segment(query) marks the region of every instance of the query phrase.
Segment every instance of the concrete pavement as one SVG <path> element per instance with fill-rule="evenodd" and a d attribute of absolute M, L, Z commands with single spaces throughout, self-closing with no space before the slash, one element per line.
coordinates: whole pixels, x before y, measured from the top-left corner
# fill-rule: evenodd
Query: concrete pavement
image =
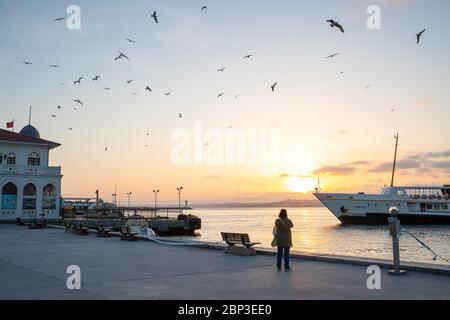
<path fill-rule="evenodd" d="M 29 230 L 25 227 L 10 225 L 0 225 L 0 299 L 450 299 L 450 276 L 412 272 L 403 277 L 394 277 L 387 275 L 387 270 L 382 269 L 381 290 L 369 290 L 366 285 L 366 267 L 355 265 L 292 259 L 292 273 L 276 272 L 274 257 L 263 255 L 252 257 L 231 256 L 217 250 L 156 244 L 146 241 L 131 242 L 121 241 L 117 238 L 98 238 L 94 236 L 77 236 L 59 229 Z M 68 290 L 66 286 L 66 268 L 70 265 L 78 265 L 81 269 L 81 290 Z"/>

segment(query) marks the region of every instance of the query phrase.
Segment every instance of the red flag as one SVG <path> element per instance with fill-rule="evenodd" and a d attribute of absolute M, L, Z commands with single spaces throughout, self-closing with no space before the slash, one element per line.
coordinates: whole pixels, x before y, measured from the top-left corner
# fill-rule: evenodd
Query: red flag
<path fill-rule="evenodd" d="M 15 127 L 14 126 L 14 121 L 10 121 L 12 122 L 8 122 L 6 123 L 6 127 L 7 129 Z"/>

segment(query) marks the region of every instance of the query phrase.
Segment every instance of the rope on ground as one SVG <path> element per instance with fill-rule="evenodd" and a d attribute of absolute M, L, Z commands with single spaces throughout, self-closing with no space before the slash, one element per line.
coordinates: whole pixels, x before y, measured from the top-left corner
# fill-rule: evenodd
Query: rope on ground
<path fill-rule="evenodd" d="M 434 255 L 433 260 L 434 261 L 436 261 L 438 257 L 439 258 L 444 261 L 448 263 L 450 263 L 450 261 L 443 257 L 438 254 L 432 249 L 423 241 L 407 230 L 406 229 L 402 229 L 402 232 L 406 233 L 412 237 L 414 239 L 423 247 L 429 251 Z"/>

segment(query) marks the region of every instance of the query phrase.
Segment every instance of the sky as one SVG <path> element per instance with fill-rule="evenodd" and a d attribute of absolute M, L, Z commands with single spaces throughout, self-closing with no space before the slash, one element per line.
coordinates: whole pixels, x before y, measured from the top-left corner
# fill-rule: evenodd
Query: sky
<path fill-rule="evenodd" d="M 126 203 L 126 192 L 132 192 L 132 202 L 138 204 L 154 203 L 152 189 L 160 189 L 159 203 L 177 204 L 177 187 L 183 186 L 182 198 L 192 203 L 255 202 L 310 198 L 319 178 L 322 191 L 372 192 L 389 183 L 396 133 L 400 134 L 399 157 L 396 185 L 448 185 L 450 169 L 450 60 L 450 4 L 447 0 L 313 1 L 220 0 L 100 1 L 0 1 L 0 96 L 0 119 L 5 123 L 14 119 L 16 132 L 28 123 L 28 107 L 32 106 L 32 122 L 43 138 L 61 143 L 61 147 L 51 151 L 50 164 L 63 167 L 62 194 L 68 197 L 93 196 L 96 189 L 109 202 L 116 184 L 119 202 Z M 181 164 L 173 158 L 181 140 L 174 140 L 180 133 L 192 135 L 186 150 L 225 158 L 230 152 L 219 141 L 228 134 L 239 130 L 275 133 L 275 139 L 260 138 L 259 149 L 271 149 L 277 160 L 268 170 L 259 162 L 219 161 L 185 161 Z M 381 29 L 368 29 L 366 8 L 376 4 L 381 10 Z M 65 22 L 72 16 L 65 11 L 72 4 L 80 7 L 80 29 L 68 29 Z M 343 24 L 344 35 L 325 21 L 331 18 Z M 119 51 L 131 58 L 114 61 Z M 420 44 L 416 44 L 416 34 L 425 28 Z M 155 23 L 150 16 L 154 10 L 160 22 Z M 194 137 L 199 125 L 203 128 L 199 138 Z M 85 106 L 78 106 L 73 99 L 80 99 Z M 333 58 L 324 59 L 332 53 L 341 53 Z M 72 83 L 82 76 L 81 85 Z M 66 20 L 54 22 L 60 16 Z M 49 68 L 54 63 L 61 68 Z M 99 74 L 99 81 L 91 81 Z M 246 151 L 256 144 L 248 144 Z M 270 88 L 276 82 L 275 92 Z"/>

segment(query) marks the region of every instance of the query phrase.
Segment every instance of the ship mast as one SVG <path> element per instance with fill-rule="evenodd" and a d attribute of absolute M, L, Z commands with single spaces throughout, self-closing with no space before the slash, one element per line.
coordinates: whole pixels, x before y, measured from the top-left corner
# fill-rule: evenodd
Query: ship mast
<path fill-rule="evenodd" d="M 394 185 L 394 178 L 396 166 L 397 155 L 398 147 L 399 134 L 398 133 L 393 137 L 396 139 L 395 150 L 393 166 L 391 181 L 391 185 L 389 186 L 393 187 Z"/>

